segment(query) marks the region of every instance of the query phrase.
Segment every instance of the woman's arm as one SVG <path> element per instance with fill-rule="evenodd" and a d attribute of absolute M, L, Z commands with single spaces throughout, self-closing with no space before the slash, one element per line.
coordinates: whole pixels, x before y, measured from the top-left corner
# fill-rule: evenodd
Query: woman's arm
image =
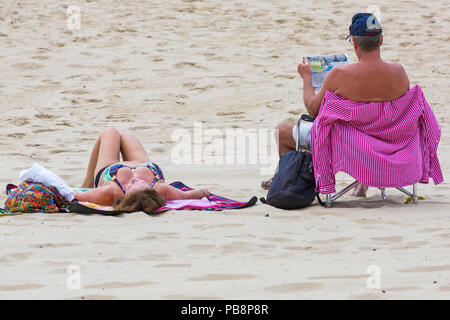
<path fill-rule="evenodd" d="M 110 183 L 102 186 L 85 192 L 81 192 L 75 193 L 75 197 L 78 201 L 89 202 L 94 203 L 100 205 L 105 205 L 109 206 L 113 205 L 117 197 L 117 196 L 113 187 Z"/>
<path fill-rule="evenodd" d="M 176 188 L 170 185 L 168 185 L 163 182 L 159 182 L 155 184 L 154 189 L 166 200 L 171 200 L 194 199 L 200 199 L 209 196 L 209 191 L 205 189 L 194 190 L 188 191 L 183 191 Z"/>

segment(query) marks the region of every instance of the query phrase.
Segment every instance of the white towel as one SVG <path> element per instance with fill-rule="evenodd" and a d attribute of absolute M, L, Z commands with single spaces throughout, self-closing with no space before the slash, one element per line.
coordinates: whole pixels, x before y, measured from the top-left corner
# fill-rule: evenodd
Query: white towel
<path fill-rule="evenodd" d="M 27 181 L 32 182 L 36 182 L 56 187 L 62 196 L 68 201 L 72 201 L 74 198 L 74 193 L 73 189 L 68 186 L 63 179 L 58 176 L 58 175 L 47 169 L 38 163 L 34 163 L 30 169 L 24 170 L 20 173 L 19 178 L 21 182 Z"/>

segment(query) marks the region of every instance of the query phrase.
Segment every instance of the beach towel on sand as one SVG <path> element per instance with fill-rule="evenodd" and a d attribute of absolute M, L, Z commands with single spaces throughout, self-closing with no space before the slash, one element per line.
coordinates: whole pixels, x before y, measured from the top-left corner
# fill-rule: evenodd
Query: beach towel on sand
<path fill-rule="evenodd" d="M 75 201 L 69 202 L 65 200 L 55 187 L 36 183 L 24 182 L 17 186 L 10 184 L 7 187 L 8 199 L 5 204 L 5 209 L 1 209 L 0 216 L 24 213 L 27 212 L 44 212 L 51 213 L 64 211 L 68 212 L 90 214 L 94 213 L 106 215 L 117 215 L 125 212 L 116 211 L 110 206 L 103 206 L 87 202 L 79 202 Z M 216 211 L 245 208 L 255 205 L 257 201 L 257 197 L 253 197 L 247 202 L 242 202 L 212 194 L 208 197 L 201 199 L 170 200 L 162 207 L 156 210 L 155 213 L 171 210 L 195 210 Z M 170 185 L 184 191 L 194 190 L 181 182 L 175 182 Z M 88 189 L 78 190 L 79 191 L 87 191 Z"/>
<path fill-rule="evenodd" d="M 335 192 L 335 172 L 344 171 L 363 184 L 373 187 L 383 188 L 408 186 L 417 183 L 428 183 L 430 176 L 436 185 L 443 181 L 442 173 L 437 154 L 437 149 L 440 138 L 440 130 L 439 125 L 419 86 L 416 85 L 401 97 L 392 101 L 367 103 L 346 100 L 328 89 L 325 94 L 320 110 L 311 130 L 311 148 L 317 192 L 327 194 Z"/>
<path fill-rule="evenodd" d="M 216 211 L 245 208 L 250 207 L 256 204 L 258 198 L 252 197 L 248 202 L 242 202 L 212 194 L 210 196 L 199 199 L 173 200 L 168 200 L 164 206 L 156 210 L 154 213 L 158 213 L 171 210 L 193 210 Z M 114 211 L 113 207 L 109 206 L 103 206 L 87 202 L 74 202 L 68 209 L 69 212 L 90 214 L 94 213 L 106 215 L 115 215 L 128 212 Z M 183 191 L 194 190 L 181 182 L 172 182 L 170 185 Z"/>

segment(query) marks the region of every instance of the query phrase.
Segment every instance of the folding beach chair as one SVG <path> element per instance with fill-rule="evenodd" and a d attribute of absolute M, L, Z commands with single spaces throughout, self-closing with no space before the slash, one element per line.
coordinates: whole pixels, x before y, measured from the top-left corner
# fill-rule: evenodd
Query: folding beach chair
<path fill-rule="evenodd" d="M 348 192 L 356 187 L 360 184 L 356 179 L 355 181 L 333 195 L 329 194 L 326 195 L 326 199 L 324 203 L 326 207 L 330 208 L 333 202 Z M 409 196 L 413 199 L 413 203 L 417 204 L 418 197 L 417 196 L 417 183 L 413 185 L 412 186 L 412 192 L 411 192 L 407 190 L 403 187 L 398 187 L 394 188 L 404 193 Z M 386 200 L 386 194 L 385 192 L 386 188 L 378 188 L 381 192 L 381 200 Z"/>
<path fill-rule="evenodd" d="M 329 194 L 326 194 L 326 199 L 323 204 L 328 208 L 332 207 L 332 203 L 342 196 L 358 186 L 360 184 L 356 179 L 355 181 L 333 195 Z M 308 115 L 303 114 L 299 120 L 297 126 L 298 124 L 298 137 L 296 146 L 296 150 L 308 151 L 309 152 L 311 151 L 310 148 L 300 145 L 305 142 L 301 140 L 301 124 L 303 121 L 312 123 L 315 120 Z M 418 197 L 417 194 L 417 183 L 412 186 L 412 193 L 404 188 L 406 187 L 396 187 L 396 189 L 400 191 L 412 198 L 413 203 L 417 204 Z M 386 188 L 378 188 L 381 193 L 381 200 L 387 200 L 386 193 Z M 310 124 L 305 127 L 310 128 Z M 303 133 L 303 139 L 305 136 Z"/>

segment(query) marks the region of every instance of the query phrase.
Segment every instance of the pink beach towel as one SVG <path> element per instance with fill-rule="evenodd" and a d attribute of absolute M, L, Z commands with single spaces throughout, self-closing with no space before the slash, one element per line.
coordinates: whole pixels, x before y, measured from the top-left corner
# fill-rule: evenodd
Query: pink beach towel
<path fill-rule="evenodd" d="M 167 201 L 164 207 L 159 208 L 154 212 L 160 212 L 170 210 L 203 210 L 207 209 L 212 210 L 219 208 L 219 203 L 212 201 L 210 201 L 205 197 L 201 199 L 195 199 L 175 200 L 171 200 Z"/>

